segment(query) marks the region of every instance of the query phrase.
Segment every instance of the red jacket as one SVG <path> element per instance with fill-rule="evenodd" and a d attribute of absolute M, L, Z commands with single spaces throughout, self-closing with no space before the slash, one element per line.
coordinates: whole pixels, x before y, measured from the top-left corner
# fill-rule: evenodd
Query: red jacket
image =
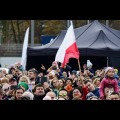
<path fill-rule="evenodd" d="M 82 88 L 83 92 L 82 100 L 86 100 L 86 95 L 88 94 L 88 90 L 87 87 L 83 86 L 85 87 Z"/>
<path fill-rule="evenodd" d="M 114 79 L 108 78 L 103 78 L 101 82 L 99 92 L 100 90 L 100 97 L 104 97 L 104 88 L 106 87 L 113 86 L 113 87 L 116 93 L 117 92 L 119 91 L 118 81 L 117 80 L 113 78 Z"/>

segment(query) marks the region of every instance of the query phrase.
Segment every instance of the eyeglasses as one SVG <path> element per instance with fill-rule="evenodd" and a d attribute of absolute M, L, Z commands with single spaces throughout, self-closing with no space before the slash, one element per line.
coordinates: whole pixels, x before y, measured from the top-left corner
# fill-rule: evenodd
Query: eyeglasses
<path fill-rule="evenodd" d="M 59 96 L 67 96 L 67 94 L 65 93 L 63 94 L 59 94 Z"/>

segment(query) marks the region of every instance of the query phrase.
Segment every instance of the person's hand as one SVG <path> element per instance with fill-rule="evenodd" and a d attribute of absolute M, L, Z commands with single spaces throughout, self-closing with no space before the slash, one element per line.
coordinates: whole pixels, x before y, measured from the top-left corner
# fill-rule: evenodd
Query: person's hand
<path fill-rule="evenodd" d="M 45 68 L 43 64 L 41 64 L 41 69 L 44 70 L 45 70 Z"/>
<path fill-rule="evenodd" d="M 43 84 L 45 90 L 49 88 L 49 84 L 46 82 L 44 82 L 44 86 Z"/>
<path fill-rule="evenodd" d="M 60 71 L 59 67 L 56 71 L 59 73 Z"/>

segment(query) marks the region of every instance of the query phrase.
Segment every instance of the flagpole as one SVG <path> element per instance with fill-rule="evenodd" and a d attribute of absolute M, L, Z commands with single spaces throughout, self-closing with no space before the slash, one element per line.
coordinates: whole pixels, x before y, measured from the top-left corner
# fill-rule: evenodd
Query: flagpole
<path fill-rule="evenodd" d="M 80 73 L 81 75 L 81 68 L 79 59 L 76 60 L 78 60 L 78 64 Z"/>

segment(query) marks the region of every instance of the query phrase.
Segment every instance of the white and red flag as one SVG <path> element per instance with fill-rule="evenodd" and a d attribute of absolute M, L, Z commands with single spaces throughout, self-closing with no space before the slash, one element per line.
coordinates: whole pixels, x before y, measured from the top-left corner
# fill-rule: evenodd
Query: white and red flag
<path fill-rule="evenodd" d="M 62 67 L 64 67 L 68 62 L 69 64 L 69 59 L 72 58 L 80 59 L 79 58 L 79 54 L 80 56 L 79 51 L 80 50 L 78 50 L 75 38 L 75 36 L 72 22 L 71 20 L 71 24 L 67 31 L 63 41 L 60 47 L 57 52 L 55 59 L 55 61 L 60 62 L 61 62 Z"/>

